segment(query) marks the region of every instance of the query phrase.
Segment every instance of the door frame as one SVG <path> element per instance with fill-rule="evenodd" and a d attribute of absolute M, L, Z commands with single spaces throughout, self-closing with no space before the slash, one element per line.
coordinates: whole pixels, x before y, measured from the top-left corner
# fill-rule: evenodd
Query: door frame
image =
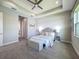
<path fill-rule="evenodd" d="M 0 12 L 0 20 L 1 18 L 0 22 L 1 20 L 0 25 L 1 25 L 0 30 L 1 28 L 0 33 L 0 46 L 3 46 L 3 12 Z"/>
<path fill-rule="evenodd" d="M 27 17 L 19 16 L 19 26 L 20 24 L 19 33 L 19 39 L 20 41 L 24 39 L 27 39 L 28 33 L 28 21 Z M 26 26 L 25 27 L 25 25 L 26 25 Z"/>

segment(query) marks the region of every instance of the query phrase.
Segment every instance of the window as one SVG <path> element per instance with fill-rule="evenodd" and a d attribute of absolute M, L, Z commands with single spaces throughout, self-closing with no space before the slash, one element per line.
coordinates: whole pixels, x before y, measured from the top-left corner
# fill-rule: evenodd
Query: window
<path fill-rule="evenodd" d="M 79 7 L 77 8 L 76 9 L 74 13 L 74 35 L 79 38 Z"/>

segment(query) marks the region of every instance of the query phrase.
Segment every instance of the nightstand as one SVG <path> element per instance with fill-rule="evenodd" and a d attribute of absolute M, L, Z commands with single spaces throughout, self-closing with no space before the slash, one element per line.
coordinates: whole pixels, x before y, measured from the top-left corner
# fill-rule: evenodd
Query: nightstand
<path fill-rule="evenodd" d="M 54 40 L 55 42 L 55 40 L 60 41 L 60 36 L 55 36 Z"/>

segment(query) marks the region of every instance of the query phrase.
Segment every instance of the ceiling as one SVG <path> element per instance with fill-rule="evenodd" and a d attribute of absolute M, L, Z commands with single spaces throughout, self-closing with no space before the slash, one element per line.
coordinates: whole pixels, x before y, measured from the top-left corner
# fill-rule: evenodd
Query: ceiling
<path fill-rule="evenodd" d="M 58 13 L 59 12 L 68 11 L 72 9 L 74 5 L 76 0 L 43 0 L 39 5 L 44 9 L 41 9 L 37 7 L 35 7 L 32 11 L 32 7 L 35 6 L 26 0 L 2 0 L 0 1 L 1 3 L 0 4 L 4 6 L 10 8 L 8 9 L 13 9 L 26 15 L 29 15 L 30 17 L 30 15 L 39 17 L 43 16 L 41 17 L 46 16 L 52 14 Z M 30 0 L 33 1 L 35 0 Z"/>
<path fill-rule="evenodd" d="M 22 0 L 17 3 L 19 4 L 21 4 L 19 5 L 25 8 L 26 6 L 26 9 L 36 14 L 38 14 L 48 10 L 53 9 L 62 5 L 62 1 L 61 0 L 57 0 L 60 2 L 57 4 L 56 5 L 56 0 L 43 0 L 39 5 L 44 9 L 40 9 L 37 7 L 32 10 L 32 7 L 35 6 L 26 0 Z M 18 1 L 19 0 L 17 0 L 17 1 Z M 33 1 L 34 0 L 32 0 L 32 1 Z"/>

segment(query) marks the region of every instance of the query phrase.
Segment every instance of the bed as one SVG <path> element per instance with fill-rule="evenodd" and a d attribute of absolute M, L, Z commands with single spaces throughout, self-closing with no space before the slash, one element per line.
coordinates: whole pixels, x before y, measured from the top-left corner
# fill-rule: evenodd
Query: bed
<path fill-rule="evenodd" d="M 28 45 L 33 48 L 39 51 L 40 51 L 44 48 L 52 47 L 53 45 L 54 38 L 55 34 L 54 32 L 46 31 L 46 30 L 45 28 L 42 32 L 42 34 L 34 36 L 29 39 L 29 41 Z"/>

